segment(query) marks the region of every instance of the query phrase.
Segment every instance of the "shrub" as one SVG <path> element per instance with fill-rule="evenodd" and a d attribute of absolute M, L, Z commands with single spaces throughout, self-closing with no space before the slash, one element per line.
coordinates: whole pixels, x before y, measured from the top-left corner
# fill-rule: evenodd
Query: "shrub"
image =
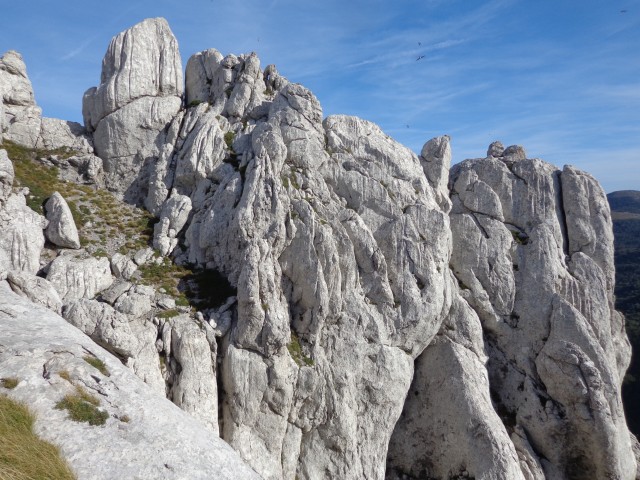
<path fill-rule="evenodd" d="M 0 437 L 2 441 L 2 448 L 0 448 L 0 478 L 4 479 L 19 480 L 40 479 L 73 480 L 75 477 L 66 463 L 60 456 L 58 449 L 54 446 L 38 438 L 33 432 L 34 417 L 29 411 L 27 407 L 4 396 L 0 396 Z"/>
<path fill-rule="evenodd" d="M 309 366 L 313 366 L 314 364 L 313 360 L 305 355 L 304 355 L 299 339 L 296 334 L 292 330 L 291 335 L 291 340 L 287 346 L 289 352 L 294 361 L 300 366 L 306 365 Z"/>

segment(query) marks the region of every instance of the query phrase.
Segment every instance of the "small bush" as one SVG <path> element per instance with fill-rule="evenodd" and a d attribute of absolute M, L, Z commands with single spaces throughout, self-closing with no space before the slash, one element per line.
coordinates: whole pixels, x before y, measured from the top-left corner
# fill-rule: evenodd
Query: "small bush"
<path fill-rule="evenodd" d="M 226 132 L 224 135 L 224 139 L 225 143 L 230 150 L 233 151 L 233 142 L 235 137 L 235 133 L 231 131 L 230 132 Z"/>
<path fill-rule="evenodd" d="M 86 363 L 87 363 L 95 368 L 100 371 L 103 375 L 108 376 L 110 376 L 110 373 L 107 368 L 103 361 L 95 357 L 87 355 L 83 357 Z"/>
<path fill-rule="evenodd" d="M 20 381 L 16 378 L 10 377 L 12 378 L 1 378 L 0 383 L 4 388 L 9 389 L 14 389 L 18 384 L 19 382 Z"/>
<path fill-rule="evenodd" d="M 306 365 L 309 366 L 313 366 L 314 364 L 313 360 L 305 355 L 304 355 L 299 339 L 295 333 L 291 331 L 291 340 L 287 346 L 289 352 L 294 361 L 300 366 Z"/>
<path fill-rule="evenodd" d="M 15 480 L 42 479 L 71 480 L 75 478 L 69 467 L 61 457 L 56 447 L 38 438 L 33 432 L 34 417 L 29 411 L 27 407 L 4 396 L 0 396 L 0 436 L 2 447 L 0 451 L 0 479 Z"/>
<path fill-rule="evenodd" d="M 60 401 L 56 404 L 55 408 L 61 410 L 67 410 L 71 419 L 78 422 L 85 422 L 92 426 L 100 425 L 104 425 L 109 416 L 107 412 L 98 409 L 100 402 L 97 398 L 93 396 L 80 387 L 76 387 L 76 393 L 67 395 Z"/>

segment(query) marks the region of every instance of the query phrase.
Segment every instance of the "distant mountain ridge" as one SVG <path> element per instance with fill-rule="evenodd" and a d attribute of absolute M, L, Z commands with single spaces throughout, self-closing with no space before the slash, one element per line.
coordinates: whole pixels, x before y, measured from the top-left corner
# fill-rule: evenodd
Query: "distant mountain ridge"
<path fill-rule="evenodd" d="M 640 358 L 637 353 L 640 348 L 640 191 L 630 190 L 611 192 L 607 196 L 612 212 L 615 249 L 616 285 L 615 289 L 616 301 L 616 308 L 626 316 L 626 327 L 634 354 L 623 387 L 623 401 L 629 427 L 635 435 L 640 434 L 640 414 L 637 410 L 637 406 L 640 402 Z"/>

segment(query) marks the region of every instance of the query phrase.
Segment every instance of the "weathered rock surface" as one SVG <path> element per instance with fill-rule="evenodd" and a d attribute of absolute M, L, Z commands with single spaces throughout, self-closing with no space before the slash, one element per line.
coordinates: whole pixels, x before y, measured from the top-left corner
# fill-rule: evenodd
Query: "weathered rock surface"
<path fill-rule="evenodd" d="M 106 185 L 109 189 L 124 195 L 130 201 L 142 201 L 146 193 L 148 180 L 143 171 L 142 178 L 138 178 L 141 170 L 151 163 L 155 162 L 166 139 L 165 128 L 177 114 L 182 104 L 181 96 L 183 91 L 182 68 L 177 42 L 164 18 L 146 20 L 114 37 L 104 57 L 100 85 L 90 89 L 85 93 L 83 101 L 83 113 L 85 125 L 88 131 L 93 133 L 93 140 L 96 154 L 103 159 L 106 176 Z"/>
<path fill-rule="evenodd" d="M 10 194 L 0 209 L 0 270 L 4 271 L 15 270 L 35 274 L 40 268 L 40 257 L 45 241 L 43 230 L 47 225 L 46 219 L 28 207 L 23 192 Z"/>
<path fill-rule="evenodd" d="M 42 118 L 39 137 L 36 143 L 35 147 L 40 149 L 53 150 L 64 148 L 71 150 L 79 154 L 89 154 L 93 153 L 93 147 L 91 139 L 83 126 L 79 123 L 44 117 Z"/>
<path fill-rule="evenodd" d="M 58 246 L 66 248 L 79 249 L 80 245 L 79 234 L 74 219 L 67 203 L 59 192 L 54 192 L 52 196 L 46 202 L 45 207 L 46 217 L 48 221 L 48 225 L 45 231 L 46 238 L 52 243 Z"/>
<path fill-rule="evenodd" d="M 6 150 L 0 149 L 0 206 L 4 203 L 11 194 L 13 190 L 13 184 L 15 175 L 13 165 L 7 154 Z"/>
<path fill-rule="evenodd" d="M 44 278 L 40 277 L 24 272 L 10 271 L 7 276 L 7 281 L 12 290 L 19 295 L 27 298 L 33 302 L 42 305 L 60 315 L 62 308 L 62 299 L 51 283 Z"/>
<path fill-rule="evenodd" d="M 92 299 L 101 291 L 109 287 L 113 281 L 109 260 L 105 258 L 94 258 L 81 251 L 77 254 L 68 253 L 57 256 L 50 265 L 46 277 L 56 289 L 65 303 L 82 298 Z"/>
<path fill-rule="evenodd" d="M 481 318 L 489 358 L 488 367 L 493 400 L 505 424 L 530 445 L 533 456 L 548 478 L 633 478 L 636 468 L 620 399 L 620 385 L 631 356 L 622 317 L 613 307 L 613 247 L 610 213 L 603 191 L 592 177 L 568 165 L 561 171 L 539 160 L 525 159 L 522 147 L 508 147 L 501 157 L 466 161 L 452 168 L 450 182 L 452 201 L 451 223 L 454 245 L 451 263 L 456 276 L 464 287 L 462 293 Z"/>
<path fill-rule="evenodd" d="M 156 328 L 149 322 L 144 319 L 130 317 L 116 310 L 108 304 L 94 300 L 81 299 L 72 302 L 65 307 L 63 315 L 66 320 L 89 336 L 97 343 L 118 357 L 158 394 L 165 395 L 165 383 L 159 365 L 158 354 L 155 348 L 157 333 Z"/>
<path fill-rule="evenodd" d="M 613 307 L 613 246 L 609 210 L 602 190 L 592 177 L 570 166 L 561 170 L 540 160 L 527 159 L 524 148 L 493 142 L 485 159 L 468 160 L 450 169 L 451 151 L 448 135 L 427 141 L 419 156 L 397 143 L 370 122 L 337 114 L 323 120 L 319 102 L 308 90 L 281 77 L 272 64 L 263 70 L 256 54 L 224 56 L 212 48 L 190 57 L 186 71 L 186 109 L 183 105 L 178 45 L 163 19 L 146 20 L 114 38 L 105 58 L 100 86 L 87 92 L 84 101 L 85 123 L 104 165 L 106 185 L 130 201 L 141 202 L 158 218 L 153 245 L 163 255 L 212 275 L 199 293 L 208 308 L 195 312 L 137 282 L 136 266 L 152 260 L 149 251 L 112 258 L 111 267 L 119 282 L 112 284 L 108 261 L 62 254 L 48 268 L 48 276 L 64 300 L 64 316 L 121 359 L 142 379 L 224 438 L 265 479 L 451 478 L 518 479 L 634 478 L 636 466 L 620 400 L 620 385 L 631 355 L 622 317 Z M 24 197 L 10 192 L 12 173 L 0 156 L 0 215 Z M 22 258 L 35 258 L 36 249 L 10 260 L 19 239 L 3 240 L 2 270 L 27 269 Z M 184 279 L 181 288 L 192 289 L 194 280 Z"/>
<path fill-rule="evenodd" d="M 26 66 L 20 54 L 14 51 L 8 51 L 0 59 L 0 102 L 2 106 L 3 119 L 0 123 L 0 136 L 16 143 L 30 147 L 34 147 L 37 143 L 41 124 L 41 109 L 35 104 L 33 89 L 27 74 Z"/>
<path fill-rule="evenodd" d="M 169 396 L 174 403 L 199 420 L 218 435 L 218 401 L 216 379 L 216 345 L 215 341 L 210 344 L 204 331 L 189 316 L 183 315 L 169 320 L 163 326 L 163 338 L 167 342 L 165 346 L 165 353 L 170 353 L 173 360 L 169 362 L 169 368 L 173 368 L 175 377 Z"/>
<path fill-rule="evenodd" d="M 152 391 L 115 358 L 57 315 L 16 295 L 3 283 L 0 287 L 0 322 L 3 346 L 0 350 L 0 378 L 10 377 L 19 379 L 18 387 L 12 390 L 0 389 L 12 398 L 27 404 L 36 415 L 35 429 L 37 434 L 58 446 L 79 479 L 105 480 L 116 478 L 199 479 L 259 479 L 258 475 L 248 467 L 230 447 L 189 415 Z M 73 393 L 78 385 L 100 400 L 99 408 L 110 415 L 103 426 L 93 426 L 72 421 L 65 410 L 54 409 L 55 404 L 67 394 Z M 98 357 L 106 366 L 110 376 L 102 375 L 82 358 L 88 355 Z M 65 371 L 68 381 L 60 375 Z"/>

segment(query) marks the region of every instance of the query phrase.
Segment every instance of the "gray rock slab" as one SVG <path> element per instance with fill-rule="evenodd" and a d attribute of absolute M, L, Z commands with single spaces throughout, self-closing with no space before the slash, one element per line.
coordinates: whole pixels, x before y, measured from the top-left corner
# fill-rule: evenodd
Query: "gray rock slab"
<path fill-rule="evenodd" d="M 0 287 L 0 325 L 3 333 L 0 354 L 0 378 L 18 378 L 19 384 L 12 390 L 0 389 L 13 399 L 25 403 L 36 415 L 35 432 L 44 439 L 58 446 L 79 480 L 109 480 L 114 478 L 195 479 L 260 479 L 229 446 L 196 420 L 161 396 L 156 394 L 113 356 L 94 343 L 84 334 L 55 314 L 16 295 L 3 283 Z M 54 407 L 66 394 L 74 393 L 78 385 L 100 400 L 99 409 L 109 414 L 105 424 L 98 427 L 72 421 L 65 410 L 59 410 Z M 110 376 L 103 375 L 82 358 L 93 355 L 104 362 Z M 61 377 L 63 371 L 70 381 Z"/>

